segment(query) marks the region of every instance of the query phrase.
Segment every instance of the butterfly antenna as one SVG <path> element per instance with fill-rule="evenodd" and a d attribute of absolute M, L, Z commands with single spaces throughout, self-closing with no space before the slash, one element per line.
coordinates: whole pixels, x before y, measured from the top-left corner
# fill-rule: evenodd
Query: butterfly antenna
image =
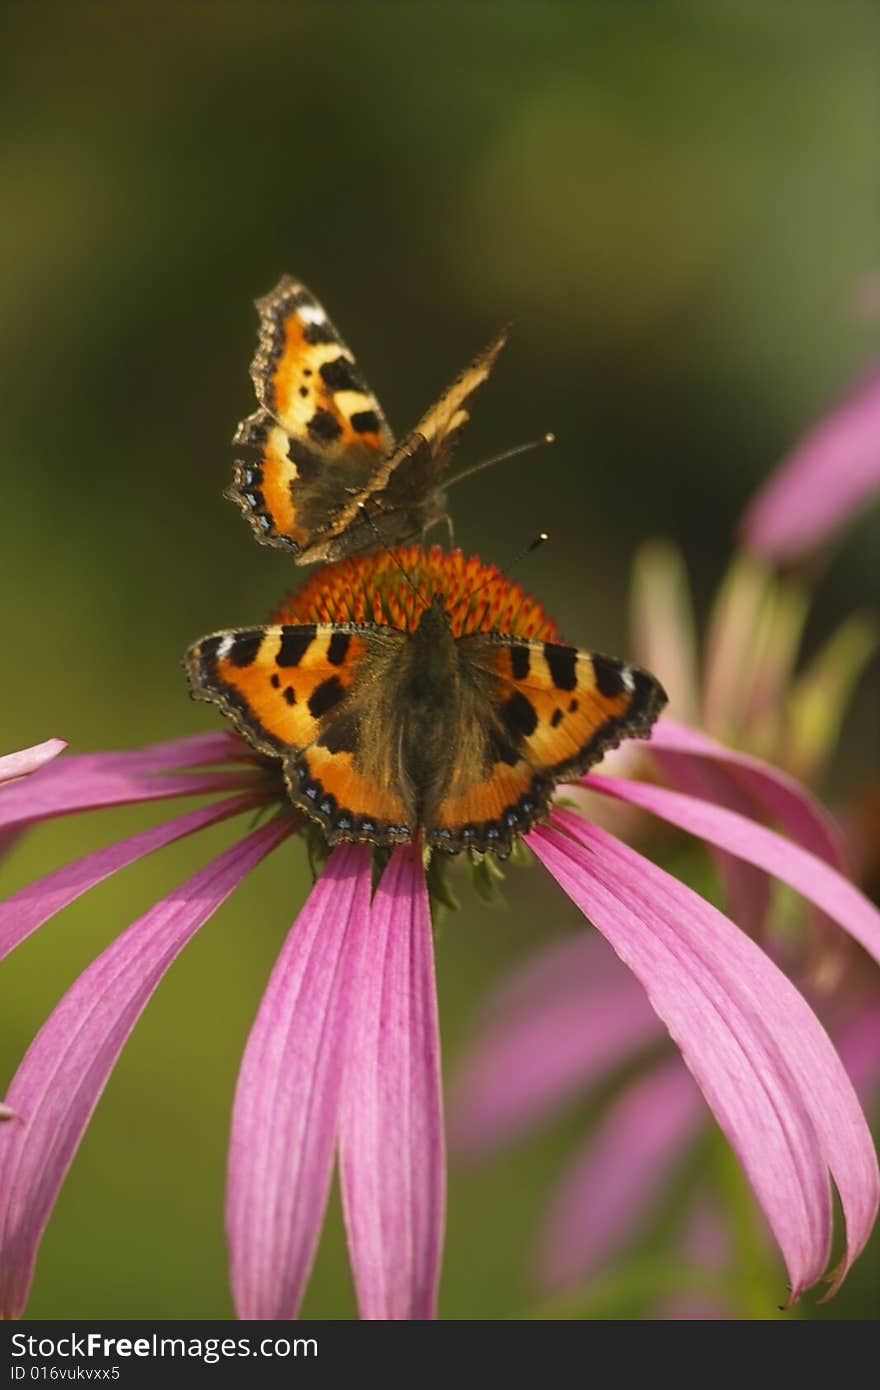
<path fill-rule="evenodd" d="M 447 480 L 443 488 L 447 488 L 460 481 L 497 464 L 535 449 L 549 445 L 555 442 L 555 435 L 550 431 L 540 437 L 516 446 L 490 458 L 480 462 Z"/>
<path fill-rule="evenodd" d="M 508 577 L 510 571 L 524 559 L 549 540 L 548 532 L 541 531 L 499 571 L 501 575 Z M 468 594 L 463 601 L 470 604 L 479 592 L 489 584 L 493 583 L 498 576 L 491 575 Z"/>
<path fill-rule="evenodd" d="M 362 501 L 358 503 L 358 508 L 373 531 L 381 547 L 397 567 L 421 604 L 427 609 L 431 606 L 406 570 L 399 558 L 383 539 L 374 519 L 370 514 L 366 502 Z"/>

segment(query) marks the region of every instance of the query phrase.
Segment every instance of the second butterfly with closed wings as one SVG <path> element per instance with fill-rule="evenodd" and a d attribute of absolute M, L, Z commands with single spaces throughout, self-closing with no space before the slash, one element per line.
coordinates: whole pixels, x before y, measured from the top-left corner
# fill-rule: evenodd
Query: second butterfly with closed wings
<path fill-rule="evenodd" d="M 261 407 L 239 424 L 234 441 L 258 450 L 258 460 L 237 462 L 229 496 L 244 512 L 260 541 L 288 549 L 299 564 L 336 560 L 384 545 L 390 547 L 421 536 L 428 527 L 446 515 L 441 480 L 466 420 L 471 397 L 488 375 L 507 337 L 504 330 L 478 355 L 400 443 L 396 444 L 378 402 L 359 373 L 353 356 L 320 304 L 303 284 L 285 276 L 271 293 L 256 302 L 260 317 L 259 345 L 250 370 Z"/>

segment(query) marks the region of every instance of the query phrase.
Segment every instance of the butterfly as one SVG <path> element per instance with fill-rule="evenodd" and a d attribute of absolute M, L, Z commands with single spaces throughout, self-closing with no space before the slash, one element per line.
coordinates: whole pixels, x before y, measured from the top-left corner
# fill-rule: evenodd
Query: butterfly
<path fill-rule="evenodd" d="M 193 697 L 215 703 L 258 751 L 281 763 L 289 801 L 321 826 L 329 845 L 350 841 L 386 846 L 412 841 L 420 832 L 429 846 L 452 853 L 472 849 L 506 857 L 515 839 L 547 815 L 555 784 L 576 777 L 626 737 L 646 737 L 667 699 L 653 675 L 616 659 L 556 642 L 529 640 L 498 631 L 474 631 L 456 637 L 442 595 L 423 607 L 412 631 L 368 622 L 278 624 L 217 632 L 196 642 L 184 657 Z"/>
<path fill-rule="evenodd" d="M 256 302 L 260 320 L 258 348 L 250 369 L 260 408 L 239 424 L 233 442 L 258 450 L 257 462 L 236 461 L 233 483 L 226 495 L 240 507 L 261 542 L 288 549 L 298 564 L 332 561 L 381 546 L 392 546 L 419 536 L 447 514 L 440 482 L 467 419 L 471 396 L 487 377 L 506 340 L 506 329 L 498 333 L 398 445 L 395 441 L 378 402 L 358 370 L 354 358 L 320 304 L 304 285 L 285 275 L 273 291 Z"/>

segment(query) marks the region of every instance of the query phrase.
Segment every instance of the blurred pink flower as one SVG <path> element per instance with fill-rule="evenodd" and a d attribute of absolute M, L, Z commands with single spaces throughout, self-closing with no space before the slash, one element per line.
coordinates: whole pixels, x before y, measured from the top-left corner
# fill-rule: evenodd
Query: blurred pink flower
<path fill-rule="evenodd" d="M 649 744 L 627 744 L 583 785 L 621 800 L 630 814 L 638 807 L 705 839 L 714 851 L 727 909 L 740 926 L 762 936 L 775 873 L 793 886 L 801 850 L 843 873 L 848 857 L 840 828 L 790 773 L 764 762 L 747 749 L 766 751 L 798 771 L 815 777 L 830 756 L 851 690 L 877 643 L 876 625 L 860 616 L 843 625 L 804 674 L 794 674 L 808 596 L 797 584 L 781 582 L 755 561 L 742 558 L 732 564 L 713 608 L 705 648 L 701 655 L 683 564 L 674 548 L 654 543 L 640 554 L 634 574 L 633 623 L 637 656 L 649 667 L 663 671 L 672 711 L 690 723 L 661 719 Z M 476 1157 L 496 1150 L 647 1053 L 663 1036 L 656 1017 L 622 970 L 597 970 L 598 942 L 578 940 L 551 947 L 512 975 L 490 1000 L 480 1032 L 460 1075 L 452 1116 L 454 1140 L 462 1153 Z M 536 1257 L 537 1276 L 543 1288 L 560 1288 L 593 1277 L 639 1232 L 681 1170 L 708 1118 L 697 1088 L 681 1062 L 670 1056 L 631 1081 L 610 1106 L 561 1180 L 544 1221 Z M 745 845 L 756 817 L 773 820 L 791 839 L 774 862 Z M 864 1064 L 854 1081 L 868 1100 L 877 1088 L 862 1075 L 880 1062 L 880 1029 L 868 1007 L 861 1032 Z M 824 988 L 840 976 L 841 934 L 818 912 Z M 767 944 L 800 966 L 809 958 L 807 933 L 788 934 Z M 593 818 L 612 825 L 592 794 L 576 798 Z M 625 773 L 672 782 L 677 790 L 624 780 Z M 699 722 L 741 746 L 726 747 L 690 725 Z M 853 1058 L 844 1032 L 834 1034 L 848 1066 Z M 855 936 L 876 959 L 876 946 L 863 931 Z M 806 978 L 811 986 L 821 982 L 815 960 Z M 627 829 L 647 835 L 646 824 L 629 821 Z M 782 859 L 789 854 L 788 876 L 780 873 Z M 703 817 L 710 802 L 713 831 Z"/>
<path fill-rule="evenodd" d="M 451 1116 L 453 1145 L 464 1157 L 486 1159 L 576 1099 L 584 1099 L 641 1059 L 642 1067 L 611 1099 L 557 1183 L 541 1222 L 535 1254 L 535 1272 L 540 1289 L 551 1291 L 589 1282 L 625 1251 L 654 1220 L 691 1160 L 696 1142 L 706 1133 L 707 1111 L 694 1077 L 669 1047 L 658 1051 L 665 1031 L 630 974 L 608 959 L 597 936 L 569 938 L 536 955 L 509 976 L 487 1002 L 475 1043 L 456 1081 Z M 880 978 L 838 1019 L 832 1031 L 837 1050 L 862 1102 L 871 1109 L 880 1102 Z M 662 1305 L 662 1317 L 729 1316 L 732 1306 L 718 1295 L 706 1301 L 685 1295 Z M 684 1257 L 715 1272 L 733 1260 L 688 1239 L 687 1221 L 679 1245 Z M 725 1215 L 715 1199 L 703 1192 L 700 1209 L 716 1231 L 724 1230 Z"/>
<path fill-rule="evenodd" d="M 741 521 L 740 538 L 747 549 L 767 560 L 786 563 L 812 551 L 837 533 L 880 492 L 880 363 L 875 362 L 866 370 L 861 380 L 802 438 L 754 497 Z"/>

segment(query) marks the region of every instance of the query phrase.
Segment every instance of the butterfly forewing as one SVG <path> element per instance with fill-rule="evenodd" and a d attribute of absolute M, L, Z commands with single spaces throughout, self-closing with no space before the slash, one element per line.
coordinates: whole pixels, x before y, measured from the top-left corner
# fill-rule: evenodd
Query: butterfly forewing
<path fill-rule="evenodd" d="M 304 285 L 285 276 L 273 292 L 256 302 L 260 317 L 259 344 L 250 370 L 261 408 L 239 424 L 234 441 L 258 449 L 258 461 L 238 461 L 230 494 L 247 516 L 260 540 L 289 548 L 303 561 L 317 536 L 333 530 L 341 506 L 363 487 L 394 445 L 393 437 L 378 402 L 360 374 L 352 354 L 318 301 Z M 319 552 L 306 558 L 322 558 Z"/>

